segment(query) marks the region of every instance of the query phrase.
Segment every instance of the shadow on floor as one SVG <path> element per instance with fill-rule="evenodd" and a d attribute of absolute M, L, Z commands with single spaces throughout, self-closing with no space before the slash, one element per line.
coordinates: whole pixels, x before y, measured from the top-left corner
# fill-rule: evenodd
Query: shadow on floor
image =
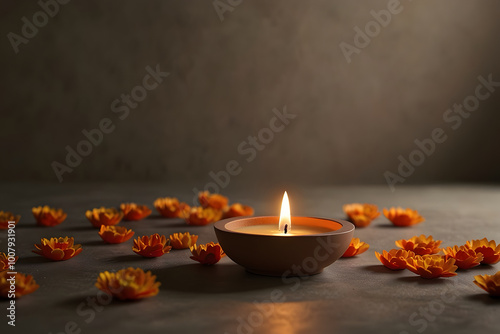
<path fill-rule="evenodd" d="M 23 264 L 21 265 L 28 264 L 32 264 L 49 263 L 53 263 L 55 262 L 51 260 L 39 255 L 35 255 L 35 256 L 24 257 L 20 257 L 17 263 L 18 264 Z"/>
<path fill-rule="evenodd" d="M 40 229 L 47 228 L 39 225 L 34 222 L 32 223 L 19 223 L 15 225 L 15 228 L 16 230 L 21 229 L 34 229 L 36 228 Z"/>
<path fill-rule="evenodd" d="M 495 297 L 490 295 L 485 292 L 484 293 L 480 293 L 466 296 L 466 299 L 471 301 L 478 302 L 482 303 L 486 305 L 500 305 L 500 297 Z"/>
<path fill-rule="evenodd" d="M 66 231 L 74 232 L 81 231 L 91 231 L 93 230 L 98 231 L 98 229 L 89 224 L 88 226 L 73 226 L 64 228 L 61 230 Z"/>
<path fill-rule="evenodd" d="M 404 270 L 392 270 L 382 265 L 366 265 L 368 266 L 363 266 L 362 269 L 368 271 L 375 273 L 388 274 L 395 274 L 400 273 Z"/>
<path fill-rule="evenodd" d="M 416 283 L 420 285 L 437 285 L 444 284 L 446 280 L 446 278 L 426 279 L 419 276 L 407 276 L 403 277 L 400 277 L 396 279 L 403 282 L 412 283 Z"/>
<path fill-rule="evenodd" d="M 195 293 L 227 293 L 249 291 L 265 289 L 286 285 L 280 277 L 274 277 L 262 276 L 249 273 L 239 265 L 233 264 L 220 264 L 212 266 L 204 266 L 196 263 L 192 264 L 160 269 L 155 271 L 158 280 L 162 282 L 162 289 L 175 291 Z"/>
<path fill-rule="evenodd" d="M 126 263 L 128 264 L 132 262 L 145 261 L 145 262 L 152 261 L 150 262 L 158 261 L 158 258 L 153 257 L 151 258 L 143 257 L 134 253 L 135 254 L 129 254 L 116 256 L 107 260 L 107 262 L 116 263 Z"/>
<path fill-rule="evenodd" d="M 83 242 L 81 242 L 82 246 L 105 246 L 110 245 L 106 243 L 101 239 L 99 240 L 94 240 Z"/>
<path fill-rule="evenodd" d="M 382 223 L 384 224 L 379 224 L 373 225 L 379 228 L 393 228 L 395 229 L 402 228 L 391 223 Z"/>
<path fill-rule="evenodd" d="M 175 222 L 166 222 L 164 226 L 167 227 L 183 228 L 192 227 L 189 225 L 184 221 L 177 221 Z"/>
<path fill-rule="evenodd" d="M 62 300 L 55 303 L 54 302 L 54 306 L 66 309 L 80 308 L 80 312 L 85 312 L 86 309 L 87 313 L 95 306 L 97 311 L 101 311 L 108 305 L 123 305 L 127 307 L 131 305 L 131 300 L 121 300 L 117 298 L 114 298 L 101 291 L 96 288 L 94 293 L 84 293 L 72 296 Z M 140 299 L 132 301 L 134 306 L 141 302 L 148 299 Z"/>
<path fill-rule="evenodd" d="M 179 228 L 183 228 L 190 227 L 190 225 L 185 221 L 181 219 L 177 218 L 167 218 L 160 216 L 157 216 L 149 218 L 149 217 L 145 219 L 145 221 L 149 220 L 154 223 L 155 227 L 159 226 L 168 227 Z M 124 225 L 133 226 L 139 226 L 135 224 L 141 224 L 141 221 L 137 222 L 138 221 L 126 221 L 125 220 Z"/>
<path fill-rule="evenodd" d="M 495 267 L 489 264 L 481 264 L 479 265 L 471 268 L 465 269 L 460 269 L 460 272 L 465 272 L 469 271 L 472 272 L 476 270 L 482 270 L 480 271 L 488 270 L 493 268 Z"/>

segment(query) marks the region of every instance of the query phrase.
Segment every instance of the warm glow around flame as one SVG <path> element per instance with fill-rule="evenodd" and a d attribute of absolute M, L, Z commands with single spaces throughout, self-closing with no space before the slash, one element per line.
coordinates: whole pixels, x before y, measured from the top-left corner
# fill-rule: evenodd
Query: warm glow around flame
<path fill-rule="evenodd" d="M 286 191 L 285 191 L 282 202 L 280 217 L 279 222 L 279 231 L 282 232 L 286 233 L 290 233 L 291 229 L 291 221 L 290 208 L 288 196 Z M 286 232 L 285 229 L 285 225 L 286 227 Z"/>

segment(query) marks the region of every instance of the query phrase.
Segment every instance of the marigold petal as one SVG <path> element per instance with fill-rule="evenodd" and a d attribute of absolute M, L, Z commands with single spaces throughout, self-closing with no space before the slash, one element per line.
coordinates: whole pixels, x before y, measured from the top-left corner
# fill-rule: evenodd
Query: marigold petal
<path fill-rule="evenodd" d="M 38 225 L 43 226 L 50 227 L 58 225 L 63 222 L 67 218 L 67 214 L 61 209 L 52 208 L 48 206 L 41 206 L 37 207 L 33 207 L 32 210 L 33 215 Z"/>
<path fill-rule="evenodd" d="M 79 254 L 82 250 L 81 244 L 74 244 L 74 238 L 64 237 L 58 238 L 42 238 L 40 244 L 35 244 L 35 248 L 36 248 L 33 252 L 55 261 L 67 260 Z"/>
<path fill-rule="evenodd" d="M 113 244 L 122 243 L 129 240 L 135 233 L 135 232 L 122 226 L 108 226 L 102 225 L 99 232 L 100 237 L 107 243 Z"/>
<path fill-rule="evenodd" d="M 408 258 L 407 265 L 407 269 L 419 275 L 424 278 L 428 278 L 449 277 L 457 275 L 455 272 L 458 267 L 454 265 L 455 259 L 451 258 L 446 261 L 444 257 L 437 255 L 425 255 L 423 256 L 417 255 L 414 257 Z"/>
<path fill-rule="evenodd" d="M 170 245 L 175 249 L 185 249 L 189 248 L 195 244 L 196 244 L 198 237 L 198 235 L 192 235 L 188 232 L 184 233 L 175 233 L 169 236 Z"/>
<path fill-rule="evenodd" d="M 221 219 L 223 212 L 220 210 L 209 207 L 204 208 L 202 207 L 192 207 L 187 218 L 187 224 L 192 225 L 203 226 L 208 224 L 213 223 Z"/>
<path fill-rule="evenodd" d="M 26 275 L 21 273 L 11 274 L 6 270 L 0 272 L 0 296 L 2 297 L 11 299 L 10 294 L 10 290 L 11 284 L 8 280 L 15 276 L 15 297 L 20 299 L 20 297 L 31 293 L 37 290 L 39 286 L 35 281 L 31 275 Z"/>
<path fill-rule="evenodd" d="M 211 242 L 204 245 L 197 246 L 196 244 L 190 248 L 192 255 L 190 258 L 204 265 L 211 265 L 215 264 L 220 261 L 221 258 L 225 256 L 225 254 L 220 245 L 221 244 Z"/>
<path fill-rule="evenodd" d="M 149 209 L 149 207 L 145 205 L 139 205 L 135 203 L 123 203 L 119 206 L 124 215 L 123 218 L 124 220 L 135 221 L 144 219 L 152 213 L 151 209 Z"/>
<path fill-rule="evenodd" d="M 21 216 L 19 215 L 15 215 L 11 212 L 7 211 L 0 211 L 0 229 L 8 229 L 9 227 L 9 221 L 13 221 L 15 222 L 14 225 L 16 225 L 19 221 Z"/>
<path fill-rule="evenodd" d="M 122 220 L 123 216 L 123 212 L 119 211 L 115 208 L 109 208 L 102 207 L 98 208 L 95 208 L 91 210 L 86 211 L 85 215 L 94 227 L 99 228 L 103 225 L 109 226 L 118 224 Z"/>
<path fill-rule="evenodd" d="M 12 257 L 9 258 L 8 254 L 4 253 L 5 252 L 0 252 L 0 271 L 8 269 L 11 264 L 15 264 L 17 261 L 19 257 L 17 256 L 16 255 L 13 259 L 13 263 L 9 262 L 9 259 L 12 260 Z"/>
<path fill-rule="evenodd" d="M 242 216 L 251 216 L 254 214 L 254 210 L 252 207 L 238 203 L 234 203 L 236 204 L 232 204 L 229 208 L 225 210 L 223 214 L 223 218 L 230 218 Z"/>
<path fill-rule="evenodd" d="M 426 221 L 416 210 L 409 209 L 411 208 L 404 209 L 400 207 L 393 207 L 389 209 L 384 208 L 383 211 L 384 216 L 396 226 L 407 227 L 405 226 L 410 226 Z"/>
<path fill-rule="evenodd" d="M 120 270 L 115 273 L 105 272 L 100 273 L 95 284 L 96 287 L 118 299 L 125 300 L 134 300 L 151 297 L 157 295 L 159 291 L 160 282 L 156 282 L 156 276 L 152 275 L 150 271 L 146 272 L 139 268 L 133 269 L 135 268 L 129 268 Z"/>
<path fill-rule="evenodd" d="M 357 203 L 350 203 L 352 204 L 347 204 L 342 207 L 349 220 L 357 227 L 365 227 L 369 225 L 372 221 L 380 215 L 378 208 L 376 205 L 364 203 L 365 204 Z"/>
<path fill-rule="evenodd" d="M 164 235 L 160 236 L 157 232 L 156 234 L 149 236 L 145 236 L 139 237 L 134 240 L 133 251 L 138 254 L 144 257 L 158 257 L 163 255 L 167 253 L 171 250 L 171 246 L 167 245 L 167 240 Z"/>
<path fill-rule="evenodd" d="M 228 198 L 219 194 L 212 194 L 207 191 L 201 191 L 203 192 L 199 192 L 198 197 L 199 202 L 203 208 L 212 208 L 216 210 L 222 211 L 223 210 L 227 207 L 228 203 Z"/>
<path fill-rule="evenodd" d="M 369 249 L 369 244 L 366 243 L 359 240 L 361 239 L 357 238 L 352 238 L 350 244 L 347 249 L 342 256 L 343 257 L 351 257 L 360 254 L 364 252 Z"/>
<path fill-rule="evenodd" d="M 437 254 L 441 250 L 440 246 L 442 242 L 441 240 L 434 240 L 432 236 L 426 237 L 424 234 L 419 236 L 415 236 L 407 240 L 403 240 L 405 239 L 395 241 L 395 244 L 399 247 L 406 250 L 411 251 L 418 255 L 424 255 Z"/>
<path fill-rule="evenodd" d="M 154 205 L 157 211 L 163 216 L 169 218 L 186 218 L 190 210 L 190 206 L 183 202 L 179 202 L 178 198 L 165 197 L 163 198 L 159 198 L 155 200 Z"/>
<path fill-rule="evenodd" d="M 494 240 L 489 241 L 485 238 L 479 240 L 466 241 L 466 246 L 472 249 L 477 253 L 481 253 L 483 256 L 482 264 L 494 264 L 500 262 L 500 243 L 498 246 Z"/>
<path fill-rule="evenodd" d="M 375 252 L 377 259 L 385 266 L 390 269 L 395 270 L 399 270 L 406 269 L 407 265 L 407 259 L 416 255 L 413 252 L 404 250 L 391 249 L 389 252 L 383 250 L 382 254 Z"/>

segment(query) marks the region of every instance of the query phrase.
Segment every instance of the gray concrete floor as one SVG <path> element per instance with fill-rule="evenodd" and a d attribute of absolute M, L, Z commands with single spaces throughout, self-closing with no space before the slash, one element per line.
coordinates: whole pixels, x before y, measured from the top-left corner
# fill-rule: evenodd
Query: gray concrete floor
<path fill-rule="evenodd" d="M 500 264 L 462 271 L 454 278 L 425 280 L 408 271 L 393 272 L 383 267 L 375 257 L 374 251 L 395 248 L 394 240 L 422 234 L 431 234 L 448 246 L 483 237 L 500 241 L 500 188 L 489 186 L 439 186 L 401 187 L 392 193 L 385 187 L 319 187 L 287 189 L 291 198 L 292 214 L 343 218 L 342 205 L 351 202 L 371 202 L 382 207 L 399 205 L 419 210 L 426 219 L 425 223 L 409 228 L 394 228 L 383 216 L 366 228 L 355 230 L 355 236 L 372 245 L 367 252 L 354 258 L 340 259 L 319 275 L 286 283 L 280 279 L 250 274 L 226 257 L 214 267 L 204 267 L 189 259 L 189 250 L 174 251 L 157 259 L 145 259 L 131 252 L 132 240 L 120 245 L 105 245 L 84 216 L 85 210 L 102 205 L 117 206 L 124 200 L 152 205 L 155 198 L 162 196 L 175 196 L 192 203 L 193 194 L 189 188 L 146 184 L 98 184 L 65 185 L 3 184 L 1 193 L 0 208 L 23 215 L 16 229 L 19 260 L 16 271 L 32 274 L 40 285 L 39 291 L 17 300 L 17 318 L 15 330 L 7 326 L 5 315 L 0 316 L 2 331 L 30 333 L 222 333 L 455 333 L 500 332 L 500 300 L 491 298 L 472 283 L 473 275 L 492 274 L 500 270 Z M 99 296 L 94 284 L 99 271 L 121 269 L 130 266 L 151 270 L 162 284 L 156 297 L 136 302 L 118 302 L 90 307 L 87 299 Z M 164 220 L 155 213 L 144 221 L 120 223 L 135 230 L 136 236 L 155 233 L 166 234 L 188 231 L 200 235 L 199 242 L 217 241 L 212 226 L 198 227 L 187 226 L 182 220 Z M 257 215 L 278 214 L 282 190 L 241 187 L 222 191 L 233 202 L 241 202 L 254 206 Z M 66 262 L 52 262 L 30 252 L 41 237 L 72 236 L 83 245 L 83 253 Z M 45 204 L 61 207 L 69 214 L 67 220 L 54 228 L 37 227 L 31 213 L 31 207 Z M 6 232 L 0 232 L 0 251 L 6 249 Z M 283 293 L 280 302 L 271 302 L 274 293 Z M 6 312 L 7 301 L 0 302 L 1 315 Z"/>

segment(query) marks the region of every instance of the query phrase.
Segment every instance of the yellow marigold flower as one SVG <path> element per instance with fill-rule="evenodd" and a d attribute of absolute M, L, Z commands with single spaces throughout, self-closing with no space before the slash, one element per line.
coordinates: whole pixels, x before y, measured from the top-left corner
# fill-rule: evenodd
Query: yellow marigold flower
<path fill-rule="evenodd" d="M 9 258 L 7 254 L 2 252 L 0 252 L 0 271 L 5 270 L 7 270 L 9 267 Z M 17 256 L 11 259 L 13 263 L 17 262 L 17 261 L 19 257 Z"/>
<path fill-rule="evenodd" d="M 223 218 L 229 218 L 243 216 L 251 216 L 254 214 L 254 210 L 251 206 L 245 205 L 239 203 L 235 203 L 225 210 L 223 214 Z"/>
<path fill-rule="evenodd" d="M 51 208 L 48 206 L 40 206 L 38 207 L 33 207 L 32 212 L 38 224 L 38 225 L 51 227 L 57 225 L 61 223 L 66 219 L 67 215 L 62 209 Z"/>
<path fill-rule="evenodd" d="M 189 213 L 190 208 L 188 204 L 181 202 L 176 198 L 164 197 L 166 198 L 159 198 L 155 200 L 154 205 L 157 211 L 163 216 L 169 218 L 186 218 Z"/>
<path fill-rule="evenodd" d="M 149 207 L 145 205 L 139 205 L 135 203 L 123 203 L 119 206 L 124 215 L 123 219 L 126 220 L 131 221 L 135 221 L 143 219 L 150 215 L 152 212 L 150 208 L 149 210 Z"/>
<path fill-rule="evenodd" d="M 426 220 L 421 216 L 419 214 L 416 210 L 412 210 L 408 208 L 404 209 L 400 207 L 391 207 L 389 210 L 384 207 L 383 212 L 387 219 L 391 221 L 395 226 L 400 226 L 404 227 L 414 225 Z"/>
<path fill-rule="evenodd" d="M 0 229 L 8 229 L 8 222 L 10 221 L 14 221 L 16 225 L 19 221 L 21 216 L 19 215 L 14 215 L 13 213 L 6 211 L 0 211 Z"/>
<path fill-rule="evenodd" d="M 382 254 L 375 252 L 377 259 L 386 267 L 392 270 L 399 270 L 406 269 L 407 265 L 407 259 L 415 256 L 414 252 L 401 249 L 392 249 L 388 252 L 383 249 Z"/>
<path fill-rule="evenodd" d="M 41 240 L 41 244 L 34 244 L 37 250 L 33 250 L 33 252 L 40 255 L 55 261 L 67 260 L 81 253 L 82 249 L 81 244 L 74 245 L 74 238 L 64 237 L 60 237 L 58 238 L 49 238 L 51 239 L 43 238 Z"/>
<path fill-rule="evenodd" d="M 172 247 L 167 244 L 167 238 L 163 235 L 160 236 L 157 232 L 156 234 L 149 236 L 143 236 L 138 238 L 134 240 L 133 251 L 138 254 L 145 257 L 157 257 L 161 256 L 170 251 Z"/>
<path fill-rule="evenodd" d="M 352 239 L 349 246 L 345 252 L 342 256 L 343 257 L 350 257 L 363 253 L 369 249 L 369 244 L 366 243 L 359 240 L 361 239 L 357 238 L 352 238 Z"/>
<path fill-rule="evenodd" d="M 35 281 L 31 275 L 26 275 L 21 273 L 11 274 L 7 271 L 2 271 L 0 274 L 0 296 L 6 298 L 12 299 L 13 295 L 17 298 L 31 293 L 37 290 L 39 286 Z M 15 278 L 15 291 L 11 290 L 11 282 L 9 281 L 11 278 Z"/>
<path fill-rule="evenodd" d="M 199 262 L 204 265 L 211 265 L 215 264 L 220 261 L 221 258 L 225 256 L 225 254 L 221 247 L 219 243 L 211 242 L 204 245 L 197 246 L 196 244 L 190 248 L 192 255 L 190 258 L 194 260 Z"/>
<path fill-rule="evenodd" d="M 427 237 L 424 235 L 419 236 L 415 236 L 407 240 L 403 240 L 405 239 L 395 241 L 395 244 L 402 249 L 413 251 L 417 255 L 421 255 L 436 254 L 442 249 L 439 247 L 442 242 L 441 240 L 434 240 L 432 236 Z"/>
<path fill-rule="evenodd" d="M 205 208 L 201 207 L 192 207 L 186 222 L 191 225 L 206 225 L 217 221 L 222 218 L 222 211 L 209 207 Z"/>
<path fill-rule="evenodd" d="M 184 249 L 189 248 L 196 244 L 197 238 L 198 240 L 198 235 L 192 235 L 188 232 L 184 233 L 175 233 L 169 236 L 170 244 L 174 249 Z"/>
<path fill-rule="evenodd" d="M 444 257 L 437 255 L 425 255 L 423 256 L 417 255 L 414 257 L 407 259 L 407 269 L 424 278 L 429 278 L 427 279 L 442 277 L 449 277 L 457 275 L 455 271 L 459 268 L 455 265 L 455 259 L 450 257 L 447 261 Z"/>
<path fill-rule="evenodd" d="M 202 207 L 207 208 L 209 207 L 218 210 L 223 210 L 227 207 L 228 203 L 228 198 L 222 195 L 218 194 L 211 194 L 207 191 L 201 191 L 203 192 L 199 192 L 198 197 L 199 203 L 200 203 Z"/>
<path fill-rule="evenodd" d="M 479 287 L 487 292 L 491 295 L 496 297 L 500 297 L 500 272 L 499 270 L 496 274 L 492 275 L 478 275 L 474 276 L 474 283 Z"/>
<path fill-rule="evenodd" d="M 479 265 L 483 259 L 482 253 L 476 252 L 471 248 L 467 246 L 460 246 L 455 245 L 454 247 L 448 247 L 443 250 L 447 260 L 449 258 L 453 258 L 456 260 L 455 265 L 457 265 L 459 269 L 468 269 Z"/>
<path fill-rule="evenodd" d="M 151 297 L 157 295 L 159 291 L 160 282 L 156 282 L 156 276 L 149 271 L 145 273 L 142 269 L 129 267 L 129 268 L 120 270 L 114 273 L 111 273 L 107 271 L 100 273 L 95 284 L 96 287 L 108 294 L 121 300 L 134 300 Z"/>
<path fill-rule="evenodd" d="M 498 246 L 494 240 L 489 241 L 485 238 L 480 240 L 476 240 L 466 241 L 466 245 L 471 248 L 477 253 L 481 253 L 483 256 L 482 264 L 494 264 L 500 261 L 500 243 Z"/>
<path fill-rule="evenodd" d="M 102 207 L 98 208 L 95 208 L 91 210 L 87 210 L 85 216 L 86 214 L 87 219 L 91 222 L 94 227 L 99 228 L 103 225 L 109 226 L 111 225 L 115 225 L 119 223 L 123 217 L 124 213 L 119 211 L 115 208 L 109 208 Z"/>
<path fill-rule="evenodd" d="M 109 226 L 101 225 L 99 233 L 100 236 L 105 242 L 113 244 L 122 243 L 130 239 L 134 235 L 133 231 L 122 226 Z"/>
<path fill-rule="evenodd" d="M 350 203 L 352 204 L 347 204 L 343 206 L 343 210 L 348 217 L 353 223 L 357 227 L 365 227 L 369 225 L 372 221 L 380 215 L 380 213 L 377 206 L 372 204 Z"/>

